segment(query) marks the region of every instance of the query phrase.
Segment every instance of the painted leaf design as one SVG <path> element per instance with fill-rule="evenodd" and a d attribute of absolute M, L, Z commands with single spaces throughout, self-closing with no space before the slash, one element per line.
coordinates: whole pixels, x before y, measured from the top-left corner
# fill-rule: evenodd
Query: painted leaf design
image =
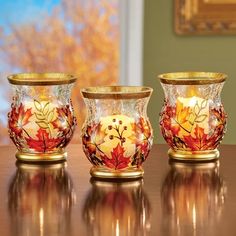
<path fill-rule="evenodd" d="M 130 161 L 130 157 L 125 157 L 124 154 L 124 149 L 119 143 L 113 150 L 111 153 L 112 157 L 110 158 L 105 155 L 102 156 L 102 159 L 105 165 L 110 168 L 113 169 L 117 170 L 126 168 L 129 165 Z"/>
<path fill-rule="evenodd" d="M 53 110 L 49 112 L 47 118 L 48 122 L 52 122 L 52 121 L 54 117 L 54 108 Z"/>
<path fill-rule="evenodd" d="M 23 104 L 19 104 L 21 105 L 18 108 L 18 109 L 14 107 L 11 112 L 9 116 L 9 126 L 10 130 L 11 130 L 17 135 L 21 136 L 23 131 L 23 126 L 27 125 L 29 122 L 30 117 L 33 115 L 32 112 L 32 108 L 25 110 Z"/>
<path fill-rule="evenodd" d="M 102 127 L 101 123 L 99 123 L 94 133 L 92 133 L 92 137 L 91 138 L 94 143 L 96 143 L 96 145 L 102 145 L 100 144 L 104 143 L 104 139 L 106 136 L 105 128 L 103 131 L 101 128 Z"/>
<path fill-rule="evenodd" d="M 204 115 L 200 115 L 196 118 L 195 122 L 200 123 L 204 121 L 207 117 L 207 116 L 205 113 Z"/>
<path fill-rule="evenodd" d="M 42 129 L 40 128 L 37 133 L 36 135 L 37 139 L 27 138 L 26 139 L 28 146 L 33 149 L 40 152 L 44 152 L 52 150 L 55 148 L 60 144 L 61 140 L 60 138 L 49 138 L 49 134 L 47 133 L 45 129 Z"/>
<path fill-rule="evenodd" d="M 197 102 L 194 107 L 194 113 L 197 114 L 200 112 L 200 108 Z"/>
<path fill-rule="evenodd" d="M 39 126 L 40 128 L 47 129 L 49 127 L 47 122 L 45 121 L 36 121 L 36 122 Z"/>
<path fill-rule="evenodd" d="M 42 106 L 40 102 L 36 100 L 34 100 L 34 104 L 37 111 L 38 110 L 40 113 L 42 110 Z"/>
<path fill-rule="evenodd" d="M 205 150 L 209 145 L 208 137 L 207 134 L 204 133 L 204 129 L 196 125 L 195 129 L 194 130 L 194 138 L 191 134 L 187 136 L 184 136 L 184 140 L 186 144 L 192 151 Z"/>
<path fill-rule="evenodd" d="M 36 118 L 39 120 L 44 120 L 45 119 L 44 115 L 43 115 L 40 113 L 35 113 Z"/>
<path fill-rule="evenodd" d="M 191 114 L 191 110 L 190 107 L 184 107 L 182 101 L 181 103 L 178 99 L 176 111 L 177 116 L 176 118 L 179 124 L 182 124 L 186 122 L 186 120 L 187 122 L 190 114 Z"/>
<path fill-rule="evenodd" d="M 44 111 L 42 111 L 44 115 L 48 115 L 47 114 L 49 110 L 49 102 L 48 102 L 44 105 L 43 110 Z"/>
<path fill-rule="evenodd" d="M 201 104 L 201 108 L 203 109 L 207 107 L 207 100 L 203 100 Z"/>
<path fill-rule="evenodd" d="M 148 138 L 150 137 L 152 133 L 150 125 L 148 121 L 142 117 L 140 117 L 137 123 L 131 123 L 132 131 L 133 131 L 131 135 L 130 134 L 129 138 L 134 144 L 137 140 L 137 138 L 139 139 L 143 137 Z"/>

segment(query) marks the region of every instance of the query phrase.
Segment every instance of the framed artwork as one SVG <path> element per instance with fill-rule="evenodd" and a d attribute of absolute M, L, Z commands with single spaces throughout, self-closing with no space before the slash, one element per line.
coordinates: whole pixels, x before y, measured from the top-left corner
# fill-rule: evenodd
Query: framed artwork
<path fill-rule="evenodd" d="M 180 35 L 194 35 L 215 34 L 219 35 L 232 34 L 236 34 L 236 0 L 175 0 L 175 32 Z"/>

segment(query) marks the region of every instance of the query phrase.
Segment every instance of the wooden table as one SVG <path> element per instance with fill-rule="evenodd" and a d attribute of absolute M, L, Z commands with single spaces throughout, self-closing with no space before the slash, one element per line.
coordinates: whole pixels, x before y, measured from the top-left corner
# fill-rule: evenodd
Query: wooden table
<path fill-rule="evenodd" d="M 144 179 L 129 182 L 119 183 L 96 181 L 90 179 L 89 171 L 90 165 L 83 153 L 80 145 L 70 145 L 68 149 L 68 162 L 64 164 L 58 164 L 47 166 L 16 164 L 14 156 L 15 146 L 0 146 L 1 159 L 0 164 L 0 235 L 5 236 L 12 235 L 23 236 L 80 235 L 78 236 L 95 235 L 109 236 L 116 235 L 124 236 L 155 235 L 202 235 L 228 235 L 236 235 L 236 146 L 230 145 L 221 145 L 221 161 L 211 163 L 191 166 L 178 163 L 169 164 L 166 153 L 168 149 L 166 145 L 154 145 L 149 157 L 144 166 L 145 172 Z"/>

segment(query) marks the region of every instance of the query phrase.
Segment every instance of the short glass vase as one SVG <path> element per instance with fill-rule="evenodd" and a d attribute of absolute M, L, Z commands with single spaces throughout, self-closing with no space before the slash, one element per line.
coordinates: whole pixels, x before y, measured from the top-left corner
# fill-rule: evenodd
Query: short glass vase
<path fill-rule="evenodd" d="M 168 153 L 170 158 L 186 161 L 203 161 L 217 159 L 219 156 L 219 152 L 217 148 L 222 140 L 226 130 L 226 117 L 227 117 L 222 104 L 220 94 L 227 76 L 221 73 L 199 72 L 179 72 L 175 73 L 168 73 L 159 75 L 160 82 L 164 90 L 165 98 L 164 104 L 160 116 L 160 126 L 162 134 L 165 140 L 169 144 L 170 148 Z"/>
<path fill-rule="evenodd" d="M 66 155 L 65 148 L 70 141 L 73 135 L 76 123 L 76 119 L 73 113 L 72 103 L 70 98 L 71 90 L 76 79 L 74 76 L 60 73 L 47 73 L 43 74 L 33 73 L 27 73 L 23 74 L 17 74 L 9 76 L 8 79 L 13 89 L 13 102 L 11 106 L 11 110 L 8 115 L 8 124 L 10 137 L 17 148 L 16 158 L 19 160 L 29 162 L 44 162 L 61 161 L 66 159 Z"/>
<path fill-rule="evenodd" d="M 93 166 L 89 172 L 93 177 L 104 178 L 137 178 L 142 177 L 144 172 L 142 168 L 142 164 L 148 156 L 152 143 L 153 138 L 151 125 L 148 119 L 146 111 L 149 99 L 153 90 L 148 87 L 116 86 L 106 87 L 88 87 L 81 90 L 87 109 L 87 117 L 82 130 L 82 143 L 85 154 Z"/>

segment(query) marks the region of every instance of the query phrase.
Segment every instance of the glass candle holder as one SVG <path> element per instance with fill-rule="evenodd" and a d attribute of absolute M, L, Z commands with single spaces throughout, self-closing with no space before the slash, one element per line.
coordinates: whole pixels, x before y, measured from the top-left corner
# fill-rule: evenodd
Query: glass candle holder
<path fill-rule="evenodd" d="M 10 137 L 16 146 L 18 150 L 16 154 L 16 158 L 23 161 L 36 162 L 47 161 L 54 161 L 65 160 L 66 156 L 65 148 L 72 138 L 76 122 L 73 112 L 72 104 L 70 98 L 71 91 L 73 84 L 77 79 L 71 75 L 57 73 L 37 74 L 30 73 L 26 74 L 17 74 L 9 76 L 8 79 L 13 88 L 14 93 L 12 106 L 8 116 L 8 124 Z"/>
<path fill-rule="evenodd" d="M 195 72 L 181 72 L 177 73 L 170 73 L 159 75 L 159 79 L 164 90 L 165 100 L 160 116 L 160 126 L 162 134 L 164 138 L 171 148 L 168 153 L 170 158 L 193 161 L 210 160 L 215 159 L 219 157 L 219 152 L 217 148 L 221 141 L 226 131 L 226 114 L 222 105 L 220 95 L 225 80 L 227 76 L 221 73 Z"/>
<path fill-rule="evenodd" d="M 91 169 L 90 174 L 95 177 L 106 178 L 137 178 L 143 176 L 142 164 L 146 159 L 151 148 L 153 136 L 152 135 L 152 129 L 146 113 L 147 105 L 153 89 L 146 87 L 139 87 L 111 86 L 109 87 L 92 87 L 83 89 L 82 93 L 87 109 L 87 117 L 82 130 L 82 137 L 83 149 L 87 157 L 93 166 Z"/>

